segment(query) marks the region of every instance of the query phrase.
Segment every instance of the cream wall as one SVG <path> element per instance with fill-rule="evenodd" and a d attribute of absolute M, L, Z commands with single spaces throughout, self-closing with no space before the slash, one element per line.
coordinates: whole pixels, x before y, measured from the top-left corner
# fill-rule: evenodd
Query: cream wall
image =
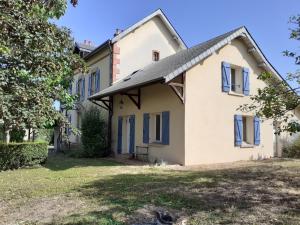
<path fill-rule="evenodd" d="M 231 44 L 227 45 L 201 63 L 195 66 L 186 73 L 185 133 L 185 165 L 208 163 L 216 163 L 265 158 L 273 157 L 273 128 L 272 121 L 265 121 L 261 123 L 261 144 L 252 148 L 242 148 L 234 146 L 234 114 L 245 114 L 235 110 L 241 105 L 251 102 L 250 97 L 232 95 L 222 92 L 221 85 L 221 65 L 222 61 L 249 68 L 250 72 L 250 95 L 256 94 L 257 88 L 265 87 L 265 83 L 256 78 L 262 72 L 257 65 L 257 63 L 254 59 L 248 52 L 244 44 L 239 40 L 234 40 Z"/>
<path fill-rule="evenodd" d="M 85 99 L 79 103 L 79 110 L 74 110 L 68 111 L 68 114 L 71 115 L 72 119 L 72 126 L 77 127 L 78 127 L 78 112 L 81 112 L 81 117 L 83 114 L 85 109 L 87 109 L 91 106 L 93 106 L 97 107 L 96 105 L 87 100 L 88 94 L 88 75 L 92 72 L 96 71 L 97 68 L 101 69 L 100 70 L 100 90 L 102 90 L 108 87 L 109 87 L 110 67 L 110 56 L 108 50 L 104 50 L 104 51 L 94 56 L 87 61 L 87 65 L 90 71 L 86 74 L 79 73 L 75 75 L 74 76 L 74 80 L 72 86 L 72 93 L 75 94 L 76 92 L 76 83 L 78 79 L 85 77 Z M 70 134 L 69 138 L 72 143 L 76 143 L 80 141 L 80 137 L 73 135 L 75 134 Z M 108 113 L 105 109 L 99 108 L 102 110 L 104 118 L 108 118 Z"/>
<path fill-rule="evenodd" d="M 178 43 L 174 40 L 169 31 L 158 16 L 156 16 L 118 41 L 117 44 L 120 49 L 120 56 L 119 54 L 120 63 L 118 66 L 120 72 L 117 76 L 117 81 L 118 80 L 126 76 L 139 69 L 141 69 L 151 63 L 153 63 L 152 58 L 152 51 L 157 49 L 160 53 L 160 57 L 161 59 L 173 54 L 180 50 Z"/>
<path fill-rule="evenodd" d="M 112 144 L 114 152 L 117 154 L 117 143 L 118 121 L 118 116 L 124 116 L 135 115 L 135 146 L 146 146 L 143 142 L 143 113 L 153 113 L 165 111 L 170 111 L 170 145 L 149 144 L 149 149 L 150 159 L 153 163 L 154 159 L 167 161 L 169 163 L 177 163 L 184 164 L 184 106 L 168 85 L 156 84 L 141 89 L 141 108 L 139 111 L 137 108 L 127 96 L 118 95 L 114 96 L 114 107 L 112 123 Z M 121 98 L 124 102 L 122 110 L 120 104 Z"/>

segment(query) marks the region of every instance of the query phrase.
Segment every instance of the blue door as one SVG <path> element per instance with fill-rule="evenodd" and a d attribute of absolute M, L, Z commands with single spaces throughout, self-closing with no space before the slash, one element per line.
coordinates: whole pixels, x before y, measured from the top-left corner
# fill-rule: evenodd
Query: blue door
<path fill-rule="evenodd" d="M 135 152 L 135 115 L 131 115 L 129 118 L 130 127 L 129 142 L 129 153 L 131 154 Z"/>

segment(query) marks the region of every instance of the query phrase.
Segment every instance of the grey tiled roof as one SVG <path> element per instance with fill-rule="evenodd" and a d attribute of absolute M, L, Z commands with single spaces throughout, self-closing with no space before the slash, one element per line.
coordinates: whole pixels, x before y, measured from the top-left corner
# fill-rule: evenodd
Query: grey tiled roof
<path fill-rule="evenodd" d="M 82 43 L 76 42 L 77 47 L 81 50 L 89 51 L 89 52 L 94 50 L 96 47 L 92 45 Z"/>
<path fill-rule="evenodd" d="M 128 90 L 145 85 L 161 81 L 161 82 L 165 82 L 168 75 L 172 74 L 173 72 L 177 70 L 184 65 L 188 63 L 206 51 L 231 35 L 237 31 L 242 28 L 238 28 L 231 31 L 190 48 L 182 50 L 175 54 L 167 57 L 157 62 L 155 62 L 132 74 L 127 76 L 121 80 L 109 87 L 90 97 L 89 99 L 97 99 Z"/>

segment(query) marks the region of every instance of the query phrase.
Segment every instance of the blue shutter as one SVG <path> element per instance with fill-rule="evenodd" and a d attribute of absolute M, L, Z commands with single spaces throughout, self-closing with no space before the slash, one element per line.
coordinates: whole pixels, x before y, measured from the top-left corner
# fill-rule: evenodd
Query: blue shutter
<path fill-rule="evenodd" d="M 85 78 L 83 78 L 81 83 L 82 85 L 82 86 L 81 93 L 82 91 L 81 96 L 81 100 L 84 100 L 85 98 Z"/>
<path fill-rule="evenodd" d="M 90 74 L 88 78 L 88 96 L 91 96 L 92 94 L 91 84 L 92 82 L 92 74 Z"/>
<path fill-rule="evenodd" d="M 169 139 L 170 123 L 170 112 L 168 111 L 164 111 L 166 112 L 162 112 L 162 144 L 167 145 L 169 144 Z"/>
<path fill-rule="evenodd" d="M 148 144 L 149 142 L 149 120 L 150 116 L 149 113 L 144 113 L 143 118 L 143 143 Z"/>
<path fill-rule="evenodd" d="M 97 69 L 96 74 L 96 89 L 95 87 L 96 92 L 99 92 L 100 90 L 100 69 Z"/>
<path fill-rule="evenodd" d="M 129 139 L 130 137 L 129 149 L 129 153 L 131 153 L 131 154 L 135 152 L 135 115 L 131 115 L 129 118 L 130 126 L 130 135 Z"/>
<path fill-rule="evenodd" d="M 235 141 L 235 146 L 241 146 L 242 144 L 242 138 L 243 140 L 242 133 L 243 129 L 242 116 L 240 115 L 235 115 L 234 118 L 234 125 Z"/>
<path fill-rule="evenodd" d="M 222 91 L 224 92 L 228 92 L 230 91 L 230 87 L 231 71 L 230 64 L 226 63 L 227 62 L 222 62 Z"/>
<path fill-rule="evenodd" d="M 254 145 L 260 145 L 260 121 L 259 117 L 254 117 Z"/>
<path fill-rule="evenodd" d="M 248 96 L 250 91 L 249 82 L 249 69 L 247 68 L 243 68 L 243 94 L 247 96 Z"/>
<path fill-rule="evenodd" d="M 118 154 L 121 154 L 122 152 L 122 123 L 123 121 L 121 116 L 119 116 L 118 119 L 118 135 L 117 146 L 117 150 Z"/>

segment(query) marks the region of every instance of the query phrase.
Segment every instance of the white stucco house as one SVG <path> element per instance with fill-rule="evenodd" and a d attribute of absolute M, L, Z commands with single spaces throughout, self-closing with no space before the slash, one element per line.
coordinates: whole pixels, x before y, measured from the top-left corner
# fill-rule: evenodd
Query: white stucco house
<path fill-rule="evenodd" d="M 273 121 L 264 121 L 250 113 L 246 113 L 236 110 L 240 105 L 251 102 L 250 96 L 255 94 L 259 88 L 263 88 L 266 84 L 256 78 L 264 71 L 270 72 L 276 79 L 283 80 L 266 58 L 246 28 L 242 27 L 233 30 L 190 48 L 186 46 L 184 42 L 161 10 L 158 10 L 124 30 L 118 30 L 112 39 L 106 41 L 96 48 L 88 45 L 77 45 L 76 50 L 86 61 L 90 69 L 89 74 L 76 74 L 70 92 L 80 94 L 80 102 L 75 110 L 67 112 L 67 116 L 72 124 L 80 129 L 80 118 L 85 109 L 92 104 L 97 105 L 103 109 L 111 129 L 108 133 L 112 151 L 116 157 L 135 155 L 142 151 L 150 162 L 163 161 L 188 165 L 268 158 L 280 155 L 280 138 L 273 133 Z M 70 133 L 70 140 L 74 143 L 80 143 L 80 138 Z"/>

